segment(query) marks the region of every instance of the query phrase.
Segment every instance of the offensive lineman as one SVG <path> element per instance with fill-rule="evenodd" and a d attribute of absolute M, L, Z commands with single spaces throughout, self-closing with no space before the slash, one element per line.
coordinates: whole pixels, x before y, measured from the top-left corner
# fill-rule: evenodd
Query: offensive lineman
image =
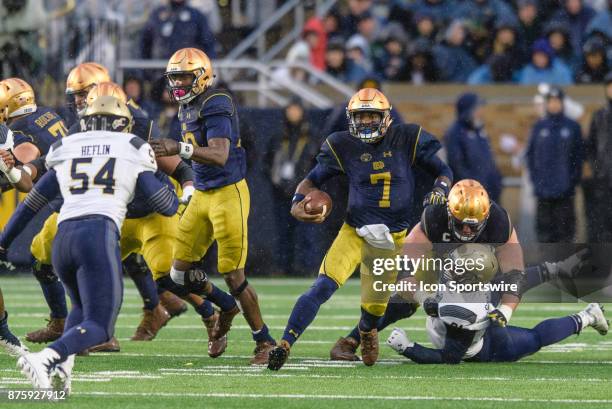
<path fill-rule="evenodd" d="M 169 217 L 178 209 L 178 200 L 169 187 L 158 180 L 154 174 L 157 168 L 153 152 L 147 143 L 130 133 L 132 118 L 127 106 L 117 99 L 105 96 L 97 99 L 86 111 L 82 121 L 83 131 L 53 145 L 46 158 L 49 170 L 18 208 L 10 223 L 21 225 L 60 193 L 64 202 L 60 210 L 57 238 L 53 245 L 53 263 L 72 301 L 72 309 L 66 321 L 66 331 L 59 339 L 38 353 L 26 354 L 19 359 L 18 366 L 37 389 L 49 388 L 53 385 L 61 390 L 70 391 L 70 376 L 76 353 L 103 342 L 112 337 L 115 321 L 121 304 L 123 287 L 119 246 L 119 232 L 129 204 L 136 191 L 142 192 L 155 210 Z"/>
<path fill-rule="evenodd" d="M 413 166 L 418 166 L 436 177 L 433 190 L 425 199 L 427 205 L 444 201 L 451 183 L 452 171 L 436 154 L 442 146 L 436 138 L 415 124 L 391 125 L 391 107 L 386 97 L 378 89 L 366 88 L 358 91 L 348 103 L 347 114 L 349 121 L 349 130 L 331 134 L 323 144 L 317 158 L 318 164 L 298 186 L 291 211 L 292 215 L 299 220 L 307 222 L 322 222 L 326 216 L 306 214 L 307 194 L 317 190 L 328 179 L 344 173 L 349 177 L 349 206 L 346 220 L 322 262 L 318 277 L 310 289 L 297 300 L 290 317 L 280 344 L 270 354 L 268 369 L 279 370 L 287 360 L 291 347 L 314 319 L 320 306 L 351 276 L 364 257 L 364 246 L 391 249 L 395 252 L 401 245 L 406 236 L 414 186 Z M 358 328 L 362 341 L 363 362 L 370 367 L 378 360 L 378 335 L 375 322 L 384 314 L 388 299 L 387 295 L 373 303 L 362 299 L 361 318 Z M 394 283 L 397 272 L 385 280 Z M 362 281 L 367 278 L 366 272 L 361 271 Z"/>
<path fill-rule="evenodd" d="M 177 51 L 171 56 L 165 73 L 173 100 L 180 104 L 179 113 L 183 142 L 166 139 L 152 141 L 151 145 L 158 157 L 178 154 L 185 159 L 191 159 L 195 175 L 195 192 L 189 205 L 180 219 L 171 272 L 172 280 L 181 286 L 189 284 L 185 277 L 194 276 L 193 263 L 199 261 L 214 241 L 218 242 L 218 270 L 223 276 L 232 296 L 238 301 L 256 344 L 252 364 L 267 364 L 269 350 L 276 344 L 262 318 L 255 290 L 246 279 L 244 270 L 247 254 L 247 221 L 250 204 L 249 190 L 245 180 L 246 166 L 245 152 L 240 143 L 237 113 L 232 98 L 226 91 L 212 88 L 214 77 L 212 65 L 207 55 L 202 51 L 194 48 L 185 48 Z M 210 283 L 200 270 L 202 279 L 198 284 L 213 302 L 222 308 L 215 336 L 218 340 L 229 331 L 233 317 L 241 311 L 227 301 L 221 291 L 210 298 Z"/>

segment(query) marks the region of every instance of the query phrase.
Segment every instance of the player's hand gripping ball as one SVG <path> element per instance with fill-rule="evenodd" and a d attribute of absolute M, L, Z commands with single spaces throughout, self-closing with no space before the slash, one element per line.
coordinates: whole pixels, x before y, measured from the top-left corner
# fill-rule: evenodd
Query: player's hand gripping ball
<path fill-rule="evenodd" d="M 325 192 L 320 190 L 315 190 L 306 195 L 305 202 L 306 200 L 305 209 L 306 213 L 313 215 L 322 215 L 326 217 L 331 213 L 332 207 L 332 200 L 330 196 Z"/>

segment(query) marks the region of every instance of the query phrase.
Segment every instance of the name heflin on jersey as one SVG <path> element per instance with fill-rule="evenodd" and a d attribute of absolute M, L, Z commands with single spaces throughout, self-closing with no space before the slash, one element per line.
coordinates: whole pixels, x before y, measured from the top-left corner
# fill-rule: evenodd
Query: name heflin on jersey
<path fill-rule="evenodd" d="M 110 151 L 111 145 L 85 145 L 81 147 L 82 153 L 81 151 L 81 156 L 92 156 L 109 155 Z"/>

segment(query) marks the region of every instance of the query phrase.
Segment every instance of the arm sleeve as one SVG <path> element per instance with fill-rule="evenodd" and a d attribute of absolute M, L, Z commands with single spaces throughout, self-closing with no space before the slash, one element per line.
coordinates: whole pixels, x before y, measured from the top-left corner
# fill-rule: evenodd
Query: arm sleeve
<path fill-rule="evenodd" d="M 330 168 L 320 163 L 318 163 L 310 172 L 305 178 L 309 180 L 319 189 L 325 182 L 333 177 L 343 173 L 335 169 Z"/>
<path fill-rule="evenodd" d="M 176 195 L 168 186 L 157 179 L 153 171 L 144 171 L 139 174 L 137 181 L 137 188 L 147 199 L 149 206 L 157 212 L 165 216 L 171 216 L 175 214 L 178 208 L 178 199 Z"/>
<path fill-rule="evenodd" d="M 24 143 L 34 143 L 34 140 L 32 136 L 28 134 L 26 134 L 20 131 L 15 131 L 13 132 L 14 142 L 14 147 L 16 147 Z"/>
<path fill-rule="evenodd" d="M 435 177 L 446 177 L 450 180 L 452 185 L 453 173 L 450 167 L 435 154 L 433 154 L 427 157 L 423 157 L 418 163 L 418 166 L 429 173 Z"/>
<path fill-rule="evenodd" d="M 230 139 L 231 135 L 231 120 L 229 117 L 222 115 L 214 115 L 216 116 L 207 117 L 206 120 L 207 135 L 206 133 L 207 140 L 214 138 L 225 138 Z"/>
<path fill-rule="evenodd" d="M 344 170 L 339 157 L 334 149 L 332 144 L 328 138 L 324 141 L 318 154 L 316 157 L 317 164 L 306 177 L 308 179 L 318 188 L 319 187 L 328 180 L 337 175 L 344 173 Z"/>
<path fill-rule="evenodd" d="M 56 175 L 55 170 L 51 169 L 43 176 L 26 197 L 24 201 L 20 203 L 15 212 L 10 219 L 0 237 L 0 247 L 7 249 L 14 240 L 24 229 L 36 214 L 41 210 L 53 199 L 60 195 L 60 190 Z"/>
<path fill-rule="evenodd" d="M 176 168 L 171 176 L 177 181 L 178 181 L 180 185 L 184 185 L 187 182 L 194 181 L 194 176 L 193 169 L 187 164 L 182 159 Z"/>
<path fill-rule="evenodd" d="M 451 327 L 447 324 L 447 335 L 444 347 L 443 349 L 436 349 L 425 347 L 417 343 L 412 347 L 408 348 L 404 351 L 404 355 L 415 362 L 421 364 L 456 364 L 460 363 L 463 357 L 470 346 L 474 338 L 475 332 Z"/>

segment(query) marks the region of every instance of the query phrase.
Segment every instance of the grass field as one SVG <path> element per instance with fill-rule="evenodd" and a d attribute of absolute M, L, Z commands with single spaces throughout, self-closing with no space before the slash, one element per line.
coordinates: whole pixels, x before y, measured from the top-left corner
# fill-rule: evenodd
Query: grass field
<path fill-rule="evenodd" d="M 225 355 L 213 360 L 206 355 L 206 336 L 203 326 L 193 311 L 171 321 L 152 342 L 132 342 L 128 340 L 139 321 L 141 304 L 136 290 L 128 279 L 123 304 L 116 330 L 122 349 L 120 353 L 76 357 L 72 396 L 60 406 L 68 408 L 181 408 L 352 408 L 361 406 L 381 408 L 491 408 L 612 408 L 612 338 L 600 336 L 590 329 L 518 363 L 506 364 L 463 364 L 455 366 L 420 366 L 410 363 L 382 345 L 380 362 L 375 367 L 366 367 L 360 363 L 337 363 L 328 361 L 328 351 L 338 337 L 348 332 L 359 315 L 359 286 L 357 281 L 352 281 L 323 306 L 317 318 L 293 349 L 289 363 L 278 374 L 248 364 L 253 347 L 247 325 L 240 316 L 236 319 Z M 20 337 L 43 324 L 48 313 L 36 281 L 30 276 L 2 278 L 0 284 L 4 294 L 12 330 Z M 281 279 L 252 279 L 258 292 L 264 316 L 275 337 L 280 337 L 294 301 L 310 284 L 311 280 Z M 513 317 L 513 325 L 530 326 L 545 318 L 567 315 L 583 307 L 576 304 L 532 304 L 521 306 Z M 15 368 L 15 359 L 3 354 L 0 358 L 0 388 L 28 388 L 28 383 Z M 423 314 L 400 323 L 416 341 L 426 341 Z M 0 403 L 0 407 L 39 407 L 45 403 Z M 389 330 L 381 334 L 381 342 L 385 340 Z M 40 346 L 30 345 L 31 349 L 38 350 Z"/>

